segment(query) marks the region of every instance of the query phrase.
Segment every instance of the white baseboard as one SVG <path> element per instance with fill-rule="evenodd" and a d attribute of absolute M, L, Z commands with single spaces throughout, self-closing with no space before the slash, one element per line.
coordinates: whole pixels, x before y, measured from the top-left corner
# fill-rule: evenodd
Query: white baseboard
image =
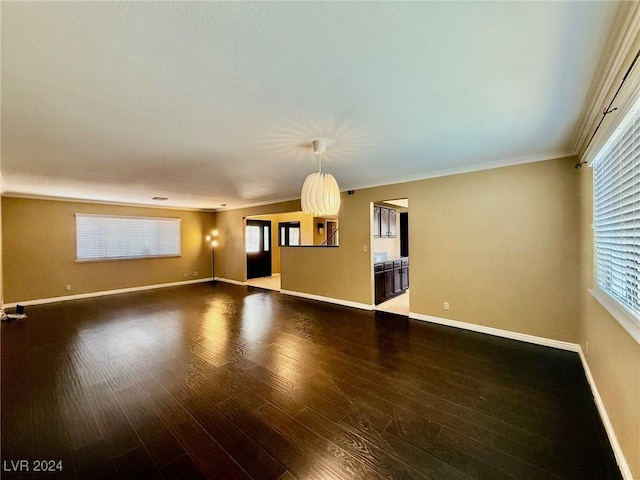
<path fill-rule="evenodd" d="M 288 295 L 295 296 L 308 299 L 321 301 L 340 305 L 348 307 L 356 308 L 371 311 L 375 307 L 372 305 L 356 302 L 335 298 L 322 296 L 300 292 L 294 291 L 285 290 L 281 290 L 280 293 Z"/>
<path fill-rule="evenodd" d="M 603 423 L 619 467 L 625 480 L 633 480 L 631 472 L 622 450 L 618 441 L 595 382 L 589 368 L 586 358 L 583 353 L 581 346 L 577 344 L 540 337 L 479 325 L 427 315 L 412 312 L 408 315 L 414 319 L 473 331 L 510 339 L 576 352 L 579 356 L 594 398 L 594 400 Z"/>
<path fill-rule="evenodd" d="M 166 283 L 134 287 L 104 291 L 93 292 L 55 297 L 15 302 L 4 304 L 2 308 L 14 308 L 19 304 L 24 306 L 37 305 L 58 302 L 96 297 L 147 290 L 200 283 L 209 282 L 214 279 L 211 277 L 200 279 Z"/>
<path fill-rule="evenodd" d="M 586 377 L 590 386 L 594 399 L 596 405 L 606 431 L 619 467 L 625 480 L 634 480 L 629 466 L 625 458 L 621 447 L 618 441 L 614 430 L 605 408 L 604 403 L 600 395 L 586 359 L 581 347 L 578 351 Z"/>
<path fill-rule="evenodd" d="M 463 329 L 496 336 L 560 349 L 577 352 L 580 350 L 580 346 L 575 343 L 567 342 L 505 330 L 474 324 L 448 319 L 418 313 L 410 312 L 409 317 L 415 319 Z"/>
<path fill-rule="evenodd" d="M 222 277 L 215 277 L 214 281 L 216 281 L 233 284 L 242 286 L 246 286 L 248 282 L 239 281 Z"/>
<path fill-rule="evenodd" d="M 579 344 L 567 342 L 474 324 L 417 313 L 411 311 L 408 316 L 413 319 L 434 323 L 525 342 L 571 351 L 577 352 L 579 356 L 594 398 L 597 408 L 602 420 L 617 461 L 625 480 L 634 480 L 621 448 L 590 370 L 586 359 Z M 2 308 L 14 308 L 18 304 L 26 306 L 103 296 L 124 293 L 207 282 L 214 280 L 242 286 L 247 286 L 246 282 L 218 277 L 167 283 L 72 295 L 25 301 L 4 304 Z M 341 299 L 281 289 L 280 293 L 364 310 L 374 310 L 375 306 Z"/>

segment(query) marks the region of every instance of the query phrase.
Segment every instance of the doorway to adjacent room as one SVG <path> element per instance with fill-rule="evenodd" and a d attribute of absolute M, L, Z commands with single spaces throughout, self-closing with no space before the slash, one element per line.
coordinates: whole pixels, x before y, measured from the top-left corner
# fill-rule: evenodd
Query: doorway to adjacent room
<path fill-rule="evenodd" d="M 409 312 L 409 209 L 408 198 L 380 200 L 372 203 L 371 229 L 372 233 L 371 243 L 374 305 L 376 310 L 408 316 Z"/>

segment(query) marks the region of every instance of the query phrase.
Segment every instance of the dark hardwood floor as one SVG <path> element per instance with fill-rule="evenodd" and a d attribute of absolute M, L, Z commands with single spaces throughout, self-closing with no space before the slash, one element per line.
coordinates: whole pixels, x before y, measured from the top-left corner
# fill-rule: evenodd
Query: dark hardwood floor
<path fill-rule="evenodd" d="M 577 354 L 420 322 L 378 312 L 368 312 L 281 295 L 276 292 L 219 283 L 172 288 L 29 307 L 27 320 L 1 323 L 2 478 L 145 479 L 295 479 L 358 478 L 509 479 L 621 479 Z M 50 473 L 33 472 L 37 466 L 55 470 Z"/>

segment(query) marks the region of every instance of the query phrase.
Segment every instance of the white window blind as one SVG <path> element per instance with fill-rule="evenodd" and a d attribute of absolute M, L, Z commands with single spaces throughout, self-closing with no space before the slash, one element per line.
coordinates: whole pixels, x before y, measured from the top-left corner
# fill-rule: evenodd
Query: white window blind
<path fill-rule="evenodd" d="M 162 218 L 115 216 L 80 214 L 76 214 L 76 248 L 78 261 L 88 261 L 118 259 L 126 259 L 169 256 L 181 256 L 181 237 L 180 230 L 181 220 L 176 218 Z"/>
<path fill-rule="evenodd" d="M 593 161 L 594 177 L 595 268 L 597 286 L 620 304 L 631 316 L 632 322 L 640 323 L 640 156 L 640 99 L 623 120 L 620 125 Z"/>

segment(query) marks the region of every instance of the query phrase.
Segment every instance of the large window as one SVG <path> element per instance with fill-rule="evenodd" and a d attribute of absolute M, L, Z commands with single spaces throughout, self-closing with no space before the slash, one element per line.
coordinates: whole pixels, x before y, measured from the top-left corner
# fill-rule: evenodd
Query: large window
<path fill-rule="evenodd" d="M 173 256 L 179 256 L 181 252 L 180 219 L 174 218 L 156 218 L 76 214 L 76 248 L 78 261 L 88 261 Z"/>
<path fill-rule="evenodd" d="M 595 266 L 597 287 L 618 303 L 623 309 L 624 320 L 618 319 L 636 337 L 640 321 L 640 150 L 640 100 L 625 117 L 623 121 L 593 161 L 594 175 L 594 219 L 595 241 Z"/>

